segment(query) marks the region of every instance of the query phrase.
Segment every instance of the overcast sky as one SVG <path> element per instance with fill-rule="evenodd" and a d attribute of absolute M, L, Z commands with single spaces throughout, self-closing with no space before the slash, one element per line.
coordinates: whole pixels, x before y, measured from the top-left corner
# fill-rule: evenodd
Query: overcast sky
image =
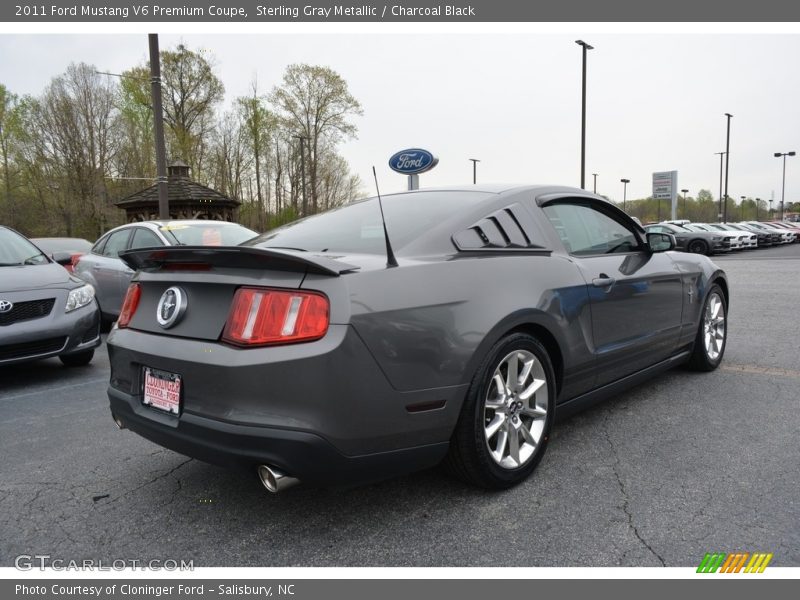
<path fill-rule="evenodd" d="M 688 188 L 692 196 L 705 187 L 717 197 L 719 185 L 719 152 L 725 149 L 726 112 L 732 113 L 729 195 L 781 199 L 781 162 L 772 153 L 800 150 L 800 35 L 758 34 L 577 34 L 566 35 L 520 34 L 311 34 L 161 35 L 161 49 L 172 48 L 181 40 L 193 49 L 205 48 L 214 58 L 216 71 L 225 85 L 227 100 L 247 93 L 254 75 L 265 92 L 278 83 L 286 66 L 297 61 L 329 66 L 342 75 L 365 110 L 357 120 L 358 138 L 343 145 L 340 151 L 363 181 L 366 191 L 373 192 L 371 165 L 377 166 L 382 193 L 404 189 L 405 178 L 389 170 L 387 160 L 396 150 L 416 146 L 428 149 L 440 158 L 439 166 L 420 177 L 422 187 L 470 183 L 473 172 L 469 158 L 479 158 L 478 181 L 580 185 L 580 48 L 573 42 L 581 37 L 596 47 L 588 53 L 587 188 L 592 189 L 592 173 L 598 173 L 597 192 L 622 200 L 621 178 L 629 178 L 628 199 L 649 196 L 653 171 L 678 170 L 680 188 Z M 118 72 L 147 60 L 147 35 L 4 35 L 0 35 L 0 81 L 16 94 L 37 94 L 72 61 L 95 64 L 99 70 Z M 800 200 L 800 159 L 787 159 L 786 201 Z"/>

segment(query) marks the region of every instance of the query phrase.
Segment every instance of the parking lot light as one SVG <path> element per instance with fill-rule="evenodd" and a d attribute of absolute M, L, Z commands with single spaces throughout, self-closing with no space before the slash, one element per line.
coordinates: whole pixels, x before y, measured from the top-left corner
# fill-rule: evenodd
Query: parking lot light
<path fill-rule="evenodd" d="M 786 164 L 786 156 L 796 156 L 796 151 L 791 151 L 786 153 L 782 153 L 778 152 L 774 153 L 774 157 L 783 157 L 783 168 L 782 185 L 782 189 L 780 209 L 780 220 L 783 221 L 784 215 L 785 186 Z"/>
<path fill-rule="evenodd" d="M 623 211 L 627 212 L 626 211 L 626 193 L 627 185 L 630 181 L 629 179 L 623 178 L 620 181 L 624 184 L 623 193 Z"/>

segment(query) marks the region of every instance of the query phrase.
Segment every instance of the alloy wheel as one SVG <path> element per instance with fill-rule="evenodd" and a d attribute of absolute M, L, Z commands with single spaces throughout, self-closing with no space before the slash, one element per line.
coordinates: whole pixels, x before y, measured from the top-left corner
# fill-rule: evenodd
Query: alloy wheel
<path fill-rule="evenodd" d="M 711 361 L 716 361 L 722 352 L 726 333 L 726 323 L 723 300 L 715 291 L 709 298 L 705 310 L 703 320 L 703 337 L 705 350 L 708 357 Z"/>
<path fill-rule="evenodd" d="M 507 355 L 496 367 L 484 401 L 484 436 L 491 458 L 500 466 L 507 469 L 516 469 L 526 464 L 534 455 L 542 437 L 547 416 L 548 390 L 544 365 L 528 350 L 515 350 Z"/>

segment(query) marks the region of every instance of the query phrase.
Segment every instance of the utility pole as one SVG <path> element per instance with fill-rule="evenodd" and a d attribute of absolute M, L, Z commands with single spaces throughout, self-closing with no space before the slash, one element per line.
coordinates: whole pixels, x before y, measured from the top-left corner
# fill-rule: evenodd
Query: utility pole
<path fill-rule="evenodd" d="M 167 221 L 170 217 L 164 136 L 161 85 L 160 58 L 158 34 L 149 34 L 150 71 L 151 79 L 151 90 L 154 118 L 154 128 L 156 152 L 157 180 L 158 193 L 159 219 Z"/>

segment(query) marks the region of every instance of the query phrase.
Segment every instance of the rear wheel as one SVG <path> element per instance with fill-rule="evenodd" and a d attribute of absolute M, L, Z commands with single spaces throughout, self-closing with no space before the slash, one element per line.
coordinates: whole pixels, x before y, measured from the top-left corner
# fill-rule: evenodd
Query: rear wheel
<path fill-rule="evenodd" d="M 709 246 L 705 241 L 701 240 L 694 240 L 689 243 L 688 252 L 709 255 Z"/>
<path fill-rule="evenodd" d="M 93 358 L 94 349 L 73 354 L 58 356 L 63 365 L 70 367 L 84 366 L 89 364 Z"/>
<path fill-rule="evenodd" d="M 527 334 L 517 333 L 509 336 L 497 343 L 479 368 L 468 391 L 464 406 L 451 442 L 447 463 L 453 472 L 463 480 L 486 488 L 503 489 L 515 485 L 530 475 L 544 454 L 553 420 L 555 399 L 555 379 L 550 359 L 546 350 L 537 339 Z"/>
<path fill-rule="evenodd" d="M 714 283 L 709 292 L 704 305 L 692 355 L 689 364 L 690 369 L 701 371 L 710 371 L 716 369 L 720 363 L 724 354 L 727 336 L 727 306 L 724 295 L 720 287 Z"/>

